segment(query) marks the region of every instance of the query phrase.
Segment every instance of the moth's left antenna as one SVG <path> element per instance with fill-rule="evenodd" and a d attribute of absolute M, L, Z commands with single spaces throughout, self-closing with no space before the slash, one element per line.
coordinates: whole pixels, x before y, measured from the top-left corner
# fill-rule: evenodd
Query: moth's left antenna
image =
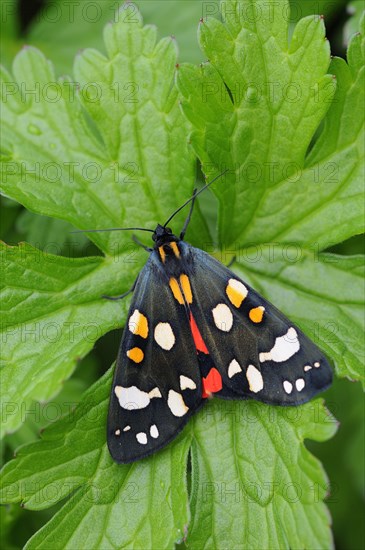
<path fill-rule="evenodd" d="M 128 228 L 117 228 L 101 229 L 81 230 L 77 230 L 69 232 L 71 233 L 88 233 L 99 232 L 118 231 L 123 231 L 136 230 L 149 232 L 153 233 L 154 231 L 150 229 L 134 227 L 130 227 Z"/>

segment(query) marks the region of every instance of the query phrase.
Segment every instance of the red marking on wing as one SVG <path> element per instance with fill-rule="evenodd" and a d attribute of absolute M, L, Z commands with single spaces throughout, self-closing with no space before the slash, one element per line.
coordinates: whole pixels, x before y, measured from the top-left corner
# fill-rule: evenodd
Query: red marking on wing
<path fill-rule="evenodd" d="M 198 327 L 193 316 L 191 312 L 190 313 L 190 326 L 194 341 L 196 349 L 197 350 L 209 355 L 209 352 L 202 337 Z"/>
<path fill-rule="evenodd" d="M 210 397 L 212 393 L 216 393 L 222 389 L 222 378 L 220 374 L 216 368 L 212 367 L 208 374 L 207 378 L 202 377 L 202 387 L 203 385 L 202 397 L 205 398 Z"/>

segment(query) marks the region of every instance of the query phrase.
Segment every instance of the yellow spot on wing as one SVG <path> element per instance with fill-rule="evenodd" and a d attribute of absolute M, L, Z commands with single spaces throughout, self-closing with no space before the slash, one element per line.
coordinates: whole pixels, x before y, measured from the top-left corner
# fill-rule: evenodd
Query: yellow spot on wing
<path fill-rule="evenodd" d="M 226 292 L 227 296 L 230 301 L 235 307 L 239 308 L 246 297 L 248 293 L 247 288 L 239 281 L 235 279 L 230 279 L 226 288 Z"/>
<path fill-rule="evenodd" d="M 180 258 L 180 252 L 176 242 L 171 242 L 170 244 L 170 248 L 172 249 L 174 253 L 177 258 Z"/>
<path fill-rule="evenodd" d="M 184 304 L 184 299 L 177 280 L 174 277 L 170 278 L 169 285 L 175 298 L 180 304 Z"/>
<path fill-rule="evenodd" d="M 136 363 L 140 363 L 143 359 L 144 358 L 144 354 L 142 350 L 140 348 L 136 347 L 133 348 L 127 351 L 127 355 L 132 361 Z"/>
<path fill-rule="evenodd" d="M 180 277 L 180 281 L 183 292 L 187 303 L 191 304 L 193 300 L 192 292 L 190 284 L 189 278 L 186 274 L 182 274 Z"/>
<path fill-rule="evenodd" d="M 263 306 L 259 306 L 255 308 L 252 308 L 249 313 L 249 317 L 251 321 L 255 323 L 259 323 L 262 321 L 265 309 Z"/>
<path fill-rule="evenodd" d="M 160 256 L 162 262 L 165 263 L 166 255 L 165 251 L 164 250 L 163 246 L 160 246 L 158 249 Z"/>

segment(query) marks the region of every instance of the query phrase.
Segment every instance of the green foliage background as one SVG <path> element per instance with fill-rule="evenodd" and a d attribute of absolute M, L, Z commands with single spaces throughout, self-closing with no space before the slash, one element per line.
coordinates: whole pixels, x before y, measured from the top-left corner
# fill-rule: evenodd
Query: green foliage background
<path fill-rule="evenodd" d="M 360 385 L 342 378 L 363 382 L 363 247 L 363 137 L 364 23 L 362 2 L 292 1 L 290 21 L 280 16 L 287 2 L 272 3 L 272 24 L 246 22 L 243 29 L 228 12 L 222 25 L 218 2 L 142 0 L 114 25 L 109 25 L 116 2 L 101 1 L 99 18 L 81 13 L 87 2 L 79 2 L 72 20 L 65 1 L 59 0 L 21 32 L 15 0 L 2 2 L 2 82 L 45 85 L 58 79 L 63 92 L 70 90 L 70 74 L 82 86 L 74 101 L 61 100 L 53 104 L 12 95 L 2 105 L 2 239 L 12 246 L 3 250 L 3 343 L 2 396 L 4 403 L 16 403 L 14 409 L 3 409 L 1 541 L 3 548 L 144 548 L 171 548 L 175 544 L 195 548 L 331 548 L 330 511 L 337 548 L 357 550 L 363 547 L 363 398 Z M 333 360 L 338 377 L 326 396 L 326 409 L 321 398 L 294 411 L 250 403 L 211 403 L 164 452 L 133 466 L 113 465 L 105 447 L 105 418 L 113 364 L 129 302 L 108 303 L 99 296 L 118 294 L 128 288 L 146 258 L 126 234 L 100 234 L 74 239 L 69 230 L 132 225 L 152 227 L 186 199 L 195 183 L 197 157 L 210 178 L 226 166 L 236 170 L 199 203 L 187 237 L 190 243 L 210 251 L 226 263 L 235 255 L 235 271 L 297 322 Z M 74 163 L 73 179 L 61 177 L 61 184 L 28 173 L 26 178 L 6 172 L 7 163 L 44 166 L 56 159 Z M 20 338 L 18 328 L 28 324 L 41 330 L 73 322 L 73 332 L 58 338 Z M 269 96 L 265 83 L 300 83 L 303 92 L 297 102 Z M 98 161 L 102 179 L 86 181 L 80 165 Z M 97 82 L 103 92 L 103 102 L 94 102 L 85 90 L 88 82 Z M 255 178 L 249 167 L 280 167 Z M 244 99 L 236 89 L 237 77 L 249 93 Z M 137 102 L 124 100 L 136 93 L 129 83 L 138 82 Z M 115 83 L 121 83 L 121 101 L 115 101 Z M 330 59 L 330 47 L 343 57 L 348 59 Z M 270 3 L 257 1 L 255 5 L 266 11 Z M 209 14 L 208 18 L 196 30 L 200 16 Z M 174 219 L 174 227 L 180 228 L 182 217 Z M 234 9 L 238 5 L 232 1 L 222 3 Z M 25 43 L 33 46 L 16 55 Z"/>

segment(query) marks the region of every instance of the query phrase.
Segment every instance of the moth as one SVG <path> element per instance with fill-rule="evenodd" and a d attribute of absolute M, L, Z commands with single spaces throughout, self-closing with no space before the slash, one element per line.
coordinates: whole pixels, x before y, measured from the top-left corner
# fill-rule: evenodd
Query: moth
<path fill-rule="evenodd" d="M 211 397 L 226 399 L 252 399 L 272 405 L 295 406 L 305 403 L 332 383 L 332 371 L 324 355 L 312 341 L 293 323 L 231 270 L 203 251 L 183 241 L 192 213 L 195 199 L 213 180 L 187 201 L 162 225 L 158 224 L 155 229 L 133 228 L 152 232 L 153 248 L 147 248 L 150 256 L 133 285 L 133 296 L 117 359 L 111 393 L 107 425 L 107 442 L 111 456 L 117 463 L 128 463 L 139 460 L 163 448 L 176 437 L 194 413 Z M 191 208 L 179 237 L 172 233 L 167 223 L 191 201 Z M 119 297 L 104 297 L 114 299 L 124 297 L 128 292 Z"/>

